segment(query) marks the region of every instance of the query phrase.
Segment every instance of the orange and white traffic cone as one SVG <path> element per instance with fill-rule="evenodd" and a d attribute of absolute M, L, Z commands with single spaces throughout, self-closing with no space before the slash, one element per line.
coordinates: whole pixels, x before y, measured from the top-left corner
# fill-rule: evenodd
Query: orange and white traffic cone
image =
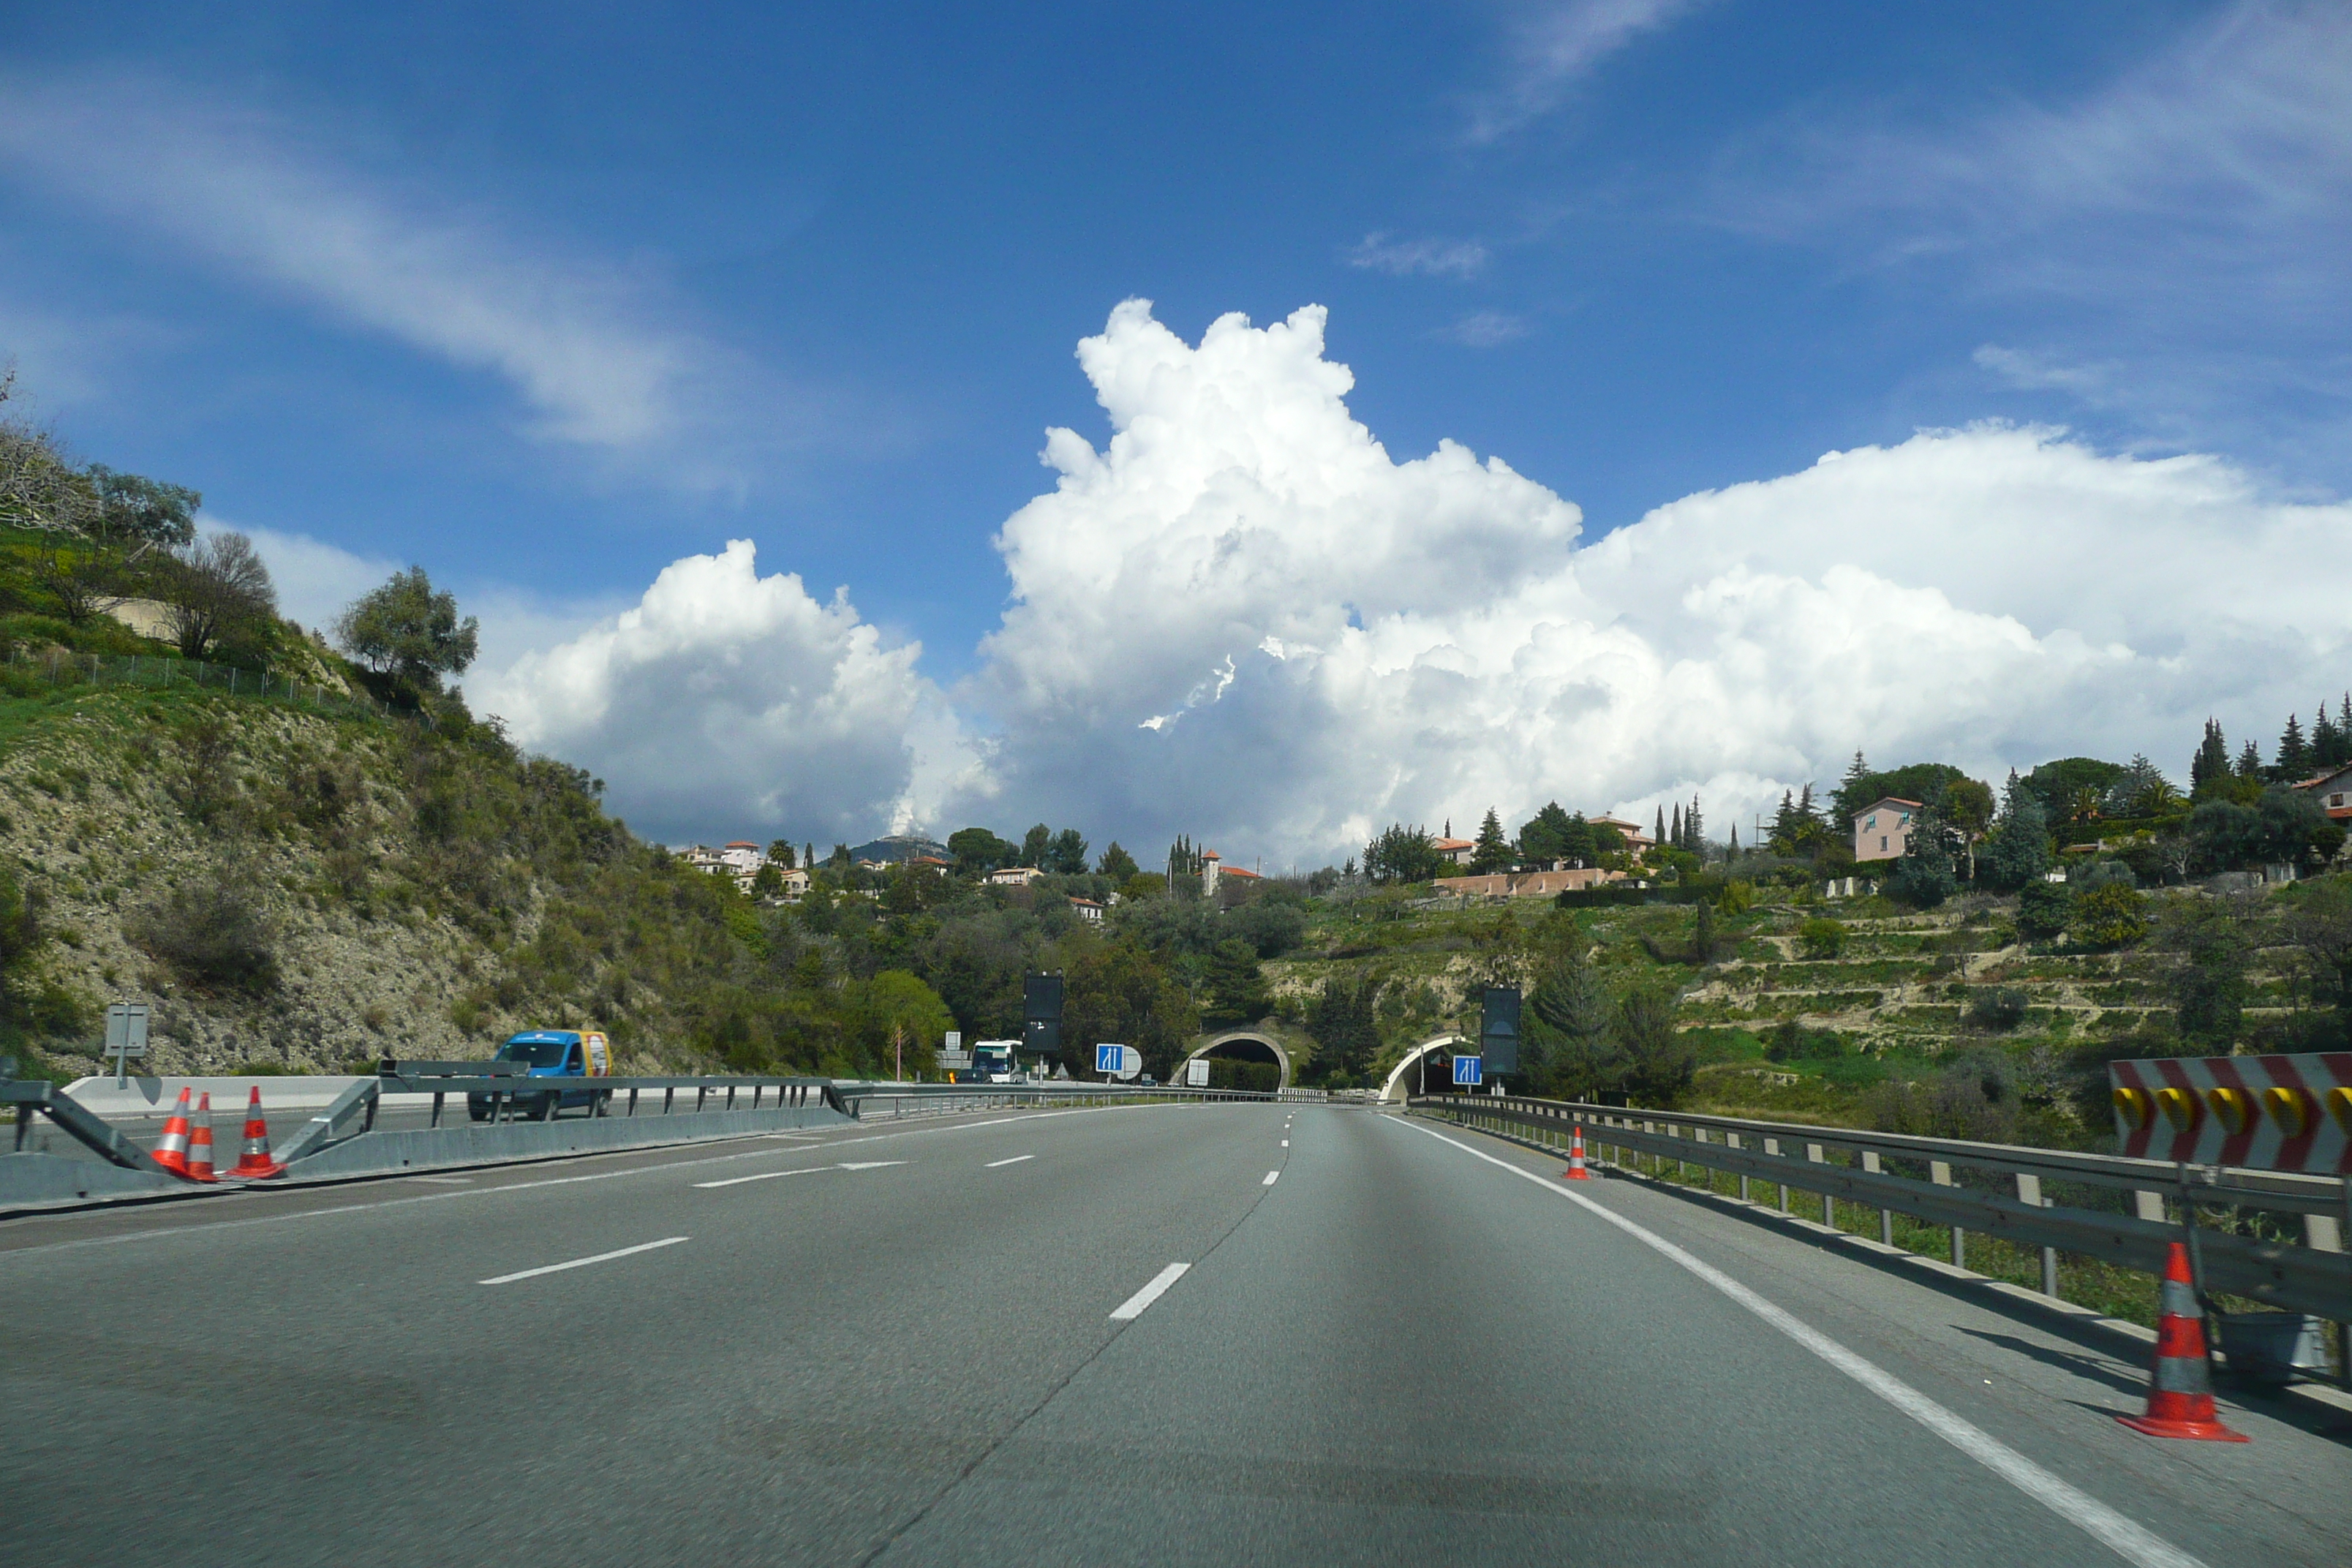
<path fill-rule="evenodd" d="M 1580 1125 L 1572 1126 L 1570 1156 L 1569 1168 L 1562 1173 L 1561 1180 L 1583 1181 L 1591 1179 L 1586 1164 L 1583 1138 Z"/>
<path fill-rule="evenodd" d="M 273 1160 L 258 1087 L 255 1085 L 251 1089 L 245 1128 L 244 1143 L 239 1163 L 227 1174 L 234 1178 L 258 1180 L 282 1175 L 286 1168 Z"/>
<path fill-rule="evenodd" d="M 215 1171 L 214 1142 L 209 1092 L 203 1094 L 189 1137 L 184 1168 L 180 1173 L 193 1181 L 210 1184 L 218 1180 Z"/>
<path fill-rule="evenodd" d="M 2120 1423 L 2151 1436 L 2245 1443 L 2252 1439 L 2221 1425 L 2212 1395 L 2200 1309 L 2196 1298 L 2185 1246 L 2172 1242 L 2160 1279 L 2160 1310 L 2151 1385 L 2145 1415 L 2116 1417 Z"/>
<path fill-rule="evenodd" d="M 184 1086 L 173 1112 L 168 1117 L 152 1156 L 156 1164 L 175 1174 L 186 1175 L 191 1089 Z"/>

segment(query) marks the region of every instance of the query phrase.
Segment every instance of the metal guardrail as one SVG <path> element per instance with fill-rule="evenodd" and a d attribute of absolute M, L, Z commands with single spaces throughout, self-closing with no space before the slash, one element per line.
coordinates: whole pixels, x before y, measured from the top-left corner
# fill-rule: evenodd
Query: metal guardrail
<path fill-rule="evenodd" d="M 2352 1257 L 2340 1249 L 2352 1215 L 2352 1183 L 2332 1178 L 2169 1165 L 2159 1162 L 2012 1146 L 1507 1097 L 1414 1097 L 1410 1105 L 1465 1124 L 1534 1135 L 1528 1141 L 1565 1152 L 1574 1127 L 1583 1127 L 1590 1158 L 1622 1164 L 1627 1156 L 1675 1161 L 1738 1175 L 1743 1199 L 1759 1178 L 1779 1187 L 1780 1210 L 1789 1212 L 1790 1188 L 1820 1194 L 1825 1223 L 1834 1226 L 1839 1200 L 1878 1209 L 1881 1242 L 1893 1245 L 1893 1215 L 1898 1213 L 1952 1230 L 1952 1262 L 1964 1262 L 1966 1235 L 1973 1231 L 2042 1251 L 2043 1294 L 2057 1298 L 2056 1257 L 2061 1250 L 2150 1273 L 2160 1269 L 2170 1242 L 2187 1240 L 2200 1290 L 2241 1296 L 2342 1322 L 2352 1319 Z M 2221 1230 L 2196 1223 L 2200 1206 L 2226 1205 L 2303 1215 L 2306 1245 Z M 2131 1194 L 2130 1214 L 2060 1202 L 2043 1194 L 2043 1183 Z M 1961 1184 L 1963 1171 L 2005 1178 L 2011 1195 Z M 1923 1170 L 1923 1176 L 1902 1173 L 1890 1163 Z"/>
<path fill-rule="evenodd" d="M 58 1127 L 108 1162 L 121 1168 L 163 1174 L 167 1173 L 145 1150 L 46 1080 L 17 1080 L 0 1079 L 0 1103 L 16 1107 L 15 1151 L 22 1152 L 37 1114 L 47 1114 Z"/>
<path fill-rule="evenodd" d="M 526 1064 L 499 1061 L 384 1060 L 374 1077 L 355 1082 L 276 1146 L 276 1158 L 289 1166 L 336 1143 L 354 1121 L 357 1134 L 373 1131 L 385 1094 L 432 1096 L 430 1127 L 441 1127 L 448 1097 L 487 1098 L 488 1121 L 510 1123 L 520 1113 L 552 1121 L 567 1096 L 593 1093 L 586 1108 L 592 1117 L 686 1114 L 719 1110 L 802 1108 L 818 1104 L 858 1120 L 873 1103 L 889 1101 L 894 1114 L 946 1114 L 959 1110 L 1049 1104 L 1107 1104 L 1160 1100 L 1272 1101 L 1270 1092 L 1073 1082 L 1025 1082 L 991 1085 L 848 1082 L 809 1077 L 677 1077 L 530 1078 Z M 45 1080 L 0 1079 L 0 1105 L 16 1107 L 15 1148 L 22 1152 L 36 1118 L 43 1115 L 104 1160 L 121 1168 L 165 1174 L 142 1146 Z"/>

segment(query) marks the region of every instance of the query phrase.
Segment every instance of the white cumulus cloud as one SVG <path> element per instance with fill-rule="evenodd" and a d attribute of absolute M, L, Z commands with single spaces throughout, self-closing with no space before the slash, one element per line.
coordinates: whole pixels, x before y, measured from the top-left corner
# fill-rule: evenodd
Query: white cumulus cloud
<path fill-rule="evenodd" d="M 2105 455 L 2054 429 L 1977 426 L 1826 456 L 1800 472 L 1685 497 L 1593 542 L 1577 508 L 1542 484 L 1452 442 L 1400 460 L 1349 412 L 1351 372 L 1327 358 L 1320 307 L 1264 327 L 1227 315 L 1189 344 L 1130 300 L 1076 356 L 1109 420 L 1108 444 L 1054 428 L 1042 453 L 1055 482 L 1005 521 L 997 540 L 1013 595 L 971 676 L 943 695 L 841 595 L 821 603 L 793 574 L 759 575 L 750 542 L 672 563 L 634 607 L 468 685 L 477 708 L 504 714 L 522 740 L 605 776 L 616 808 L 653 837 L 852 839 L 892 826 L 1021 827 L 1041 819 L 1149 851 L 1177 832 L 1276 866 L 1338 860 L 1392 819 L 1466 829 L 1491 805 L 1515 826 L 1543 803 L 1640 812 L 1696 792 L 1717 835 L 1807 781 L 1833 782 L 1858 746 L 1880 765 L 1943 759 L 1988 777 L 2062 755 L 2147 752 L 2179 773 L 2207 714 L 2268 742 L 2285 714 L 2352 684 L 2352 507 L 2278 500 L 2223 459 Z"/>
<path fill-rule="evenodd" d="M 758 574 L 752 542 L 738 539 L 718 554 L 688 556 L 667 566 L 635 606 L 473 685 L 474 707 L 503 715 L 520 742 L 590 768 L 608 781 L 612 803 L 642 834 L 674 841 L 729 833 L 853 842 L 918 816 L 927 789 L 936 789 L 957 770 L 955 726 L 917 667 L 919 644 L 888 647 L 842 593 L 820 603 L 793 574 Z"/>
<path fill-rule="evenodd" d="M 2273 502 L 2227 463 L 2201 456 L 2153 461 L 2101 455 L 2053 431 L 1985 426 L 1826 457 L 1802 473 L 1685 498 L 1594 543 L 1581 543 L 1579 510 L 1538 483 L 1447 441 L 1426 457 L 1396 461 L 1346 409 L 1351 373 L 1323 357 L 1324 311 L 1310 307 L 1265 329 L 1228 315 L 1190 346 L 1130 300 L 1078 353 L 1113 429 L 1106 449 L 1058 428 L 1045 447 L 1058 483 L 1009 519 L 999 540 L 1016 597 L 961 699 L 992 727 L 991 790 L 1020 814 L 1133 834 L 1181 830 L 1288 859 L 1340 853 L 1391 819 L 1462 824 L 1491 804 L 1517 818 L 1550 797 L 1590 810 L 1701 792 L 1718 828 L 1766 806 L 1785 785 L 1835 777 L 1857 745 L 1885 764 L 1934 755 L 1988 773 L 2077 752 L 2119 756 L 2145 747 L 2176 767 L 2209 710 L 2270 725 L 2344 682 L 2352 611 L 2332 587 L 2352 565 L 2352 508 Z"/>

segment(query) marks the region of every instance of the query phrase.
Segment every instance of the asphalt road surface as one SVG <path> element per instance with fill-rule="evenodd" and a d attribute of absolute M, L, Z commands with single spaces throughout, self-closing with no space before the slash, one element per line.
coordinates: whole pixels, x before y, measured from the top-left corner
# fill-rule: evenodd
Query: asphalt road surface
<path fill-rule="evenodd" d="M 2139 1405 L 2145 1373 L 2103 1349 L 1749 1219 L 1620 1179 L 1566 1188 L 1554 1160 L 1472 1134 L 1352 1108 L 1256 1104 L 1003 1113 L 891 1129 L 863 1128 L 0 1225 L 0 1520 L 13 1561 L 265 1564 L 1557 1563 L 1624 1564 L 2326 1564 L 2352 1562 L 2352 1453 L 2344 1436 L 2269 1408 L 2226 1407 L 2252 1445 L 2158 1443 L 2109 1419 Z"/>

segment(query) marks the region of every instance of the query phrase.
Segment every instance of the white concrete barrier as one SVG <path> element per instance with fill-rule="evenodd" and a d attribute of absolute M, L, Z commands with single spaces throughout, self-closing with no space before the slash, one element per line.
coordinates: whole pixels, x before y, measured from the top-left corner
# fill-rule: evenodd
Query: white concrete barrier
<path fill-rule="evenodd" d="M 226 1109 L 241 1113 L 255 1085 L 260 1088 L 265 1112 L 323 1110 L 352 1087 L 370 1079 L 356 1076 L 251 1076 L 131 1078 L 119 1089 L 112 1076 L 82 1078 L 66 1086 L 64 1092 L 85 1109 L 100 1117 L 165 1116 L 172 1111 L 183 1087 L 197 1098 L 209 1091 L 216 1118 Z M 382 1097 L 383 1107 L 431 1106 L 431 1094 L 392 1094 Z"/>

